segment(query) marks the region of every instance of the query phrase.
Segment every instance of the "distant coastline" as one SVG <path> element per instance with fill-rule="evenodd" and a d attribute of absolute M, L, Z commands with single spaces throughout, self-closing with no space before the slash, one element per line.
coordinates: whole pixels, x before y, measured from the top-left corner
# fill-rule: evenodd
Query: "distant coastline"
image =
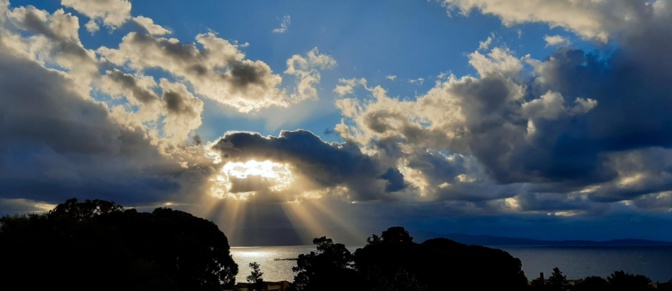
<path fill-rule="evenodd" d="M 465 244 L 474 245 L 497 246 L 542 246 L 547 247 L 551 246 L 574 247 L 650 247 L 657 247 L 666 246 L 672 247 L 672 242 L 666 241 L 635 239 L 620 239 L 600 241 L 588 240 L 541 240 L 525 238 L 482 235 L 471 235 L 458 233 L 444 234 L 429 232 L 414 232 L 415 238 L 419 241 L 423 241 L 430 238 L 441 237 L 453 240 Z"/>

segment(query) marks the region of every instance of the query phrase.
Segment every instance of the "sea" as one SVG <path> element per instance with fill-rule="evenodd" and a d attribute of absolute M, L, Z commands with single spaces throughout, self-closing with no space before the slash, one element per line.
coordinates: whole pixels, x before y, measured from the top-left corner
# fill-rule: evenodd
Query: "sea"
<path fill-rule="evenodd" d="M 672 279 L 672 246 L 598 247 L 582 246 L 578 247 L 558 246 L 488 246 L 501 249 L 520 259 L 522 263 L 522 268 L 528 280 L 537 279 L 542 271 L 547 279 L 553 268 L 558 267 L 568 279 L 580 279 L 589 276 L 599 276 L 605 278 L 615 271 L 622 270 L 628 273 L 644 275 L 650 278 L 654 282 L 666 282 Z M 249 263 L 255 262 L 259 263 L 265 281 L 293 281 L 295 273 L 291 270 L 296 264 L 296 259 L 299 254 L 312 252 L 316 250 L 314 245 L 298 246 L 231 247 L 232 257 L 239 267 L 239 272 L 236 278 L 236 282 L 246 282 L 246 278 L 250 273 Z M 348 246 L 349 251 L 353 252 L 361 246 Z"/>

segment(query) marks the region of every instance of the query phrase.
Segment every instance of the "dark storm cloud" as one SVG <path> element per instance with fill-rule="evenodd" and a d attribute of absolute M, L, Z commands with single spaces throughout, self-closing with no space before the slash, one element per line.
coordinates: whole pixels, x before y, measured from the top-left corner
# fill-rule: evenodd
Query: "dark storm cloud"
<path fill-rule="evenodd" d="M 501 183 L 529 182 L 538 183 L 567 180 L 594 180 L 605 174 L 596 170 L 593 161 L 597 153 L 590 150 L 593 146 L 582 136 L 576 136 L 582 132 L 581 126 L 587 124 L 584 116 L 571 114 L 574 105 L 566 97 L 558 96 L 558 103 L 543 106 L 556 106 L 556 108 L 543 108 L 525 111 L 526 103 L 532 104 L 548 92 L 543 90 L 539 93 L 525 92 L 508 76 L 499 74 L 486 75 L 479 79 L 464 79 L 454 83 L 450 91 L 464 100 L 462 109 L 466 117 L 465 134 L 462 140 L 467 143 L 469 152 L 475 156 L 485 166 L 489 175 Z M 534 133 L 528 126 L 531 121 L 534 125 Z M 575 98 L 582 95 L 568 95 Z M 522 105 L 518 98 L 523 98 Z"/>
<path fill-rule="evenodd" d="M 528 191 L 519 196 L 523 209 L 584 209 L 584 204 L 609 203 L 658 195 L 672 188 L 668 169 L 672 164 L 669 159 L 672 133 L 672 58 L 668 55 L 672 47 L 672 31 L 668 28 L 672 17 L 670 1 L 614 1 L 609 5 L 599 2 L 556 1 L 552 3 L 503 2 L 446 0 L 449 9 L 468 13 L 471 9 L 500 17 L 505 25 L 533 22 L 545 23 L 575 32 L 578 36 L 604 44 L 603 50 L 587 51 L 563 46 L 544 60 L 538 61 L 527 56 L 521 59 L 533 68 L 533 75 L 527 75 L 524 71 L 506 70 L 514 66 L 501 66 L 509 62 L 494 50 L 487 61 L 478 53 L 472 53 L 470 63 L 479 72 L 480 78 L 462 78 L 452 83 L 451 92 L 460 96 L 462 113 L 464 112 L 467 150 L 484 165 L 488 174 L 501 184 L 516 182 L 529 183 Z M 521 101 L 512 103 L 507 97 L 520 90 L 511 84 L 522 86 Z M 649 199 L 639 200 L 639 205 L 649 205 Z M 549 5 L 555 5 L 558 9 L 548 10 Z"/>
<path fill-rule="evenodd" d="M 592 203 L 585 198 L 576 195 L 572 197 L 567 197 L 566 193 L 548 193 L 537 192 L 533 193 L 524 193 L 517 196 L 517 200 L 522 210 L 527 211 L 556 212 L 557 211 L 586 210 L 597 210 L 599 205 Z"/>
<path fill-rule="evenodd" d="M 70 88 L 74 85 L 59 73 L 47 70 L 33 61 L 12 55 L 3 50 L 0 54 L 0 88 L 2 94 L 0 100 L 0 180 L 0 195 L 4 198 L 17 198 L 58 203 L 72 197 L 85 198 L 103 198 L 131 204 L 169 199 L 184 187 L 180 180 L 186 171 L 175 162 L 164 157 L 150 141 L 143 130 L 123 127 L 111 119 L 105 107 L 81 96 Z"/>
<path fill-rule="evenodd" d="M 245 161 L 254 159 L 260 161 L 267 160 L 290 164 L 293 170 L 321 187 L 347 186 L 352 196 L 349 199 L 357 201 L 391 198 L 384 191 L 392 192 L 403 189 L 403 176 L 395 169 L 384 167 L 371 157 L 362 153 L 359 147 L 351 143 L 337 144 L 326 143 L 309 131 L 299 130 L 297 131 L 283 131 L 279 137 L 264 137 L 258 134 L 242 132 L 227 134 L 214 145 L 213 149 L 219 152 L 224 160 Z"/>
<path fill-rule="evenodd" d="M 589 96 L 600 103 L 587 117 L 586 124 L 579 124 L 573 135 L 594 145 L 590 150 L 615 151 L 656 146 L 669 146 L 672 141 L 672 136 L 665 133 L 672 129 L 672 116 L 668 113 L 672 106 L 670 95 L 672 76 L 669 65 L 672 65 L 670 58 L 664 55 L 631 55 L 627 47 L 620 49 L 606 59 L 599 59 L 599 55 L 584 52 L 580 50 L 560 50 L 548 60 L 540 71 L 546 81 L 538 87 L 554 89 L 563 94 L 575 96 Z M 668 40 L 656 40 L 657 45 L 672 49 L 672 39 Z M 659 58 L 660 65 L 655 67 L 647 65 L 651 58 Z"/>
<path fill-rule="evenodd" d="M 609 162 L 623 153 L 649 149 L 654 147 L 669 148 L 672 143 L 672 136 L 666 133 L 672 132 L 672 95 L 672 78 L 669 58 L 661 56 L 660 64 L 655 65 L 648 59 L 657 57 L 645 54 L 634 54 L 627 43 L 609 55 L 585 52 L 577 49 L 563 48 L 535 66 L 536 76 L 528 81 L 524 99 L 529 103 L 548 92 L 556 92 L 564 97 L 564 112 L 552 118 L 542 118 L 518 113 L 511 103 L 502 102 L 506 89 L 501 82 L 485 77 L 470 84 L 458 84 L 460 95 L 467 96 L 472 103 L 465 104 L 468 116 L 469 148 L 486 168 L 489 174 L 501 183 L 522 182 L 538 184 L 541 189 L 545 183 L 551 184 L 555 191 L 572 191 L 591 184 L 606 184 L 591 197 L 595 200 L 608 202 L 631 199 L 644 194 L 670 190 L 669 179 L 646 169 L 658 163 L 649 163 L 649 159 L 640 160 L 641 171 L 646 173 L 646 184 L 635 187 L 616 186 L 624 169 Z M 594 99 L 598 104 L 587 113 L 576 115 L 571 113 L 581 111 L 581 102 L 571 104 L 570 100 L 577 97 Z M 662 46 L 672 48 L 672 40 L 664 39 L 659 41 Z M 529 134 L 529 121 L 534 125 L 534 135 Z"/>
<path fill-rule="evenodd" d="M 385 191 L 390 192 L 394 192 L 402 190 L 406 187 L 406 185 L 403 178 L 403 174 L 397 169 L 393 168 L 389 168 L 384 174 L 379 177 L 386 180 L 389 182 L 386 186 Z"/>

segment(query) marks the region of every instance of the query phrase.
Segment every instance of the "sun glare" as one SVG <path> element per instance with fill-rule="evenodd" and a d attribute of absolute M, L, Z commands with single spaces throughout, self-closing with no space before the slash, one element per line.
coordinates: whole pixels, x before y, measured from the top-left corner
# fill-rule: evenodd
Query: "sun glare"
<path fill-rule="evenodd" d="M 287 165 L 272 162 L 267 160 L 267 161 L 260 162 L 253 160 L 251 160 L 244 163 L 240 162 L 230 162 L 225 164 L 222 171 L 230 176 L 243 179 L 249 176 L 258 176 L 271 179 L 284 180 L 291 178 L 291 174 Z"/>
<path fill-rule="evenodd" d="M 292 173 L 288 164 L 283 164 L 270 161 L 261 161 L 251 160 L 246 162 L 228 162 L 224 165 L 214 181 L 214 184 L 211 190 L 213 196 L 220 198 L 232 198 L 238 200 L 246 200 L 251 196 L 256 195 L 257 190 L 232 193 L 235 181 L 256 178 L 259 185 L 254 185 L 251 187 L 260 190 L 266 188 L 272 192 L 276 192 L 288 189 L 294 180 Z"/>

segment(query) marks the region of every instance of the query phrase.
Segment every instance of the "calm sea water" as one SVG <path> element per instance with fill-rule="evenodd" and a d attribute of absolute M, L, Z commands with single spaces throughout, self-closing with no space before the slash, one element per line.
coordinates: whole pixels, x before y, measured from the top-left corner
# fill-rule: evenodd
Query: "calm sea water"
<path fill-rule="evenodd" d="M 629 273 L 645 275 L 653 280 L 662 282 L 672 279 L 672 247 L 547 247 L 522 246 L 518 247 L 507 246 L 505 247 L 495 247 L 506 251 L 521 260 L 525 274 L 529 280 L 536 278 L 543 271 L 547 278 L 554 267 L 558 267 L 569 279 L 578 279 L 593 275 L 600 276 L 605 278 L 614 271 L 621 270 Z M 231 249 L 233 258 L 239 266 L 239 273 L 236 279 L 237 282 L 246 282 L 246 278 L 250 273 L 249 263 L 256 262 L 260 264 L 261 271 L 264 272 L 263 278 L 267 281 L 293 280 L 294 274 L 291 269 L 297 263 L 292 260 L 277 260 L 279 259 L 296 258 L 299 254 L 315 251 L 315 245 L 301 246 L 244 247 L 235 247 Z M 348 247 L 352 252 L 359 247 Z"/>
<path fill-rule="evenodd" d="M 568 279 L 579 279 L 593 275 L 605 278 L 615 271 L 622 270 L 628 273 L 645 275 L 653 281 L 663 282 L 672 279 L 672 247 L 556 247 L 542 246 L 536 247 L 532 246 L 516 247 L 507 246 L 499 248 L 520 259 L 523 265 L 523 269 L 528 279 L 538 278 L 540 272 L 544 272 L 546 279 L 554 267 L 558 267 Z"/>
<path fill-rule="evenodd" d="M 294 275 L 292 267 L 296 266 L 296 261 L 292 260 L 281 260 L 286 259 L 297 258 L 299 254 L 312 252 L 316 250 L 315 245 L 308 245 L 306 246 L 281 246 L 259 247 L 232 247 L 231 251 L 234 261 L 238 264 L 239 272 L 236 278 L 236 282 L 246 282 L 246 278 L 250 273 L 249 263 L 256 262 L 260 264 L 260 268 L 263 273 L 263 279 L 266 281 L 293 281 Z"/>

